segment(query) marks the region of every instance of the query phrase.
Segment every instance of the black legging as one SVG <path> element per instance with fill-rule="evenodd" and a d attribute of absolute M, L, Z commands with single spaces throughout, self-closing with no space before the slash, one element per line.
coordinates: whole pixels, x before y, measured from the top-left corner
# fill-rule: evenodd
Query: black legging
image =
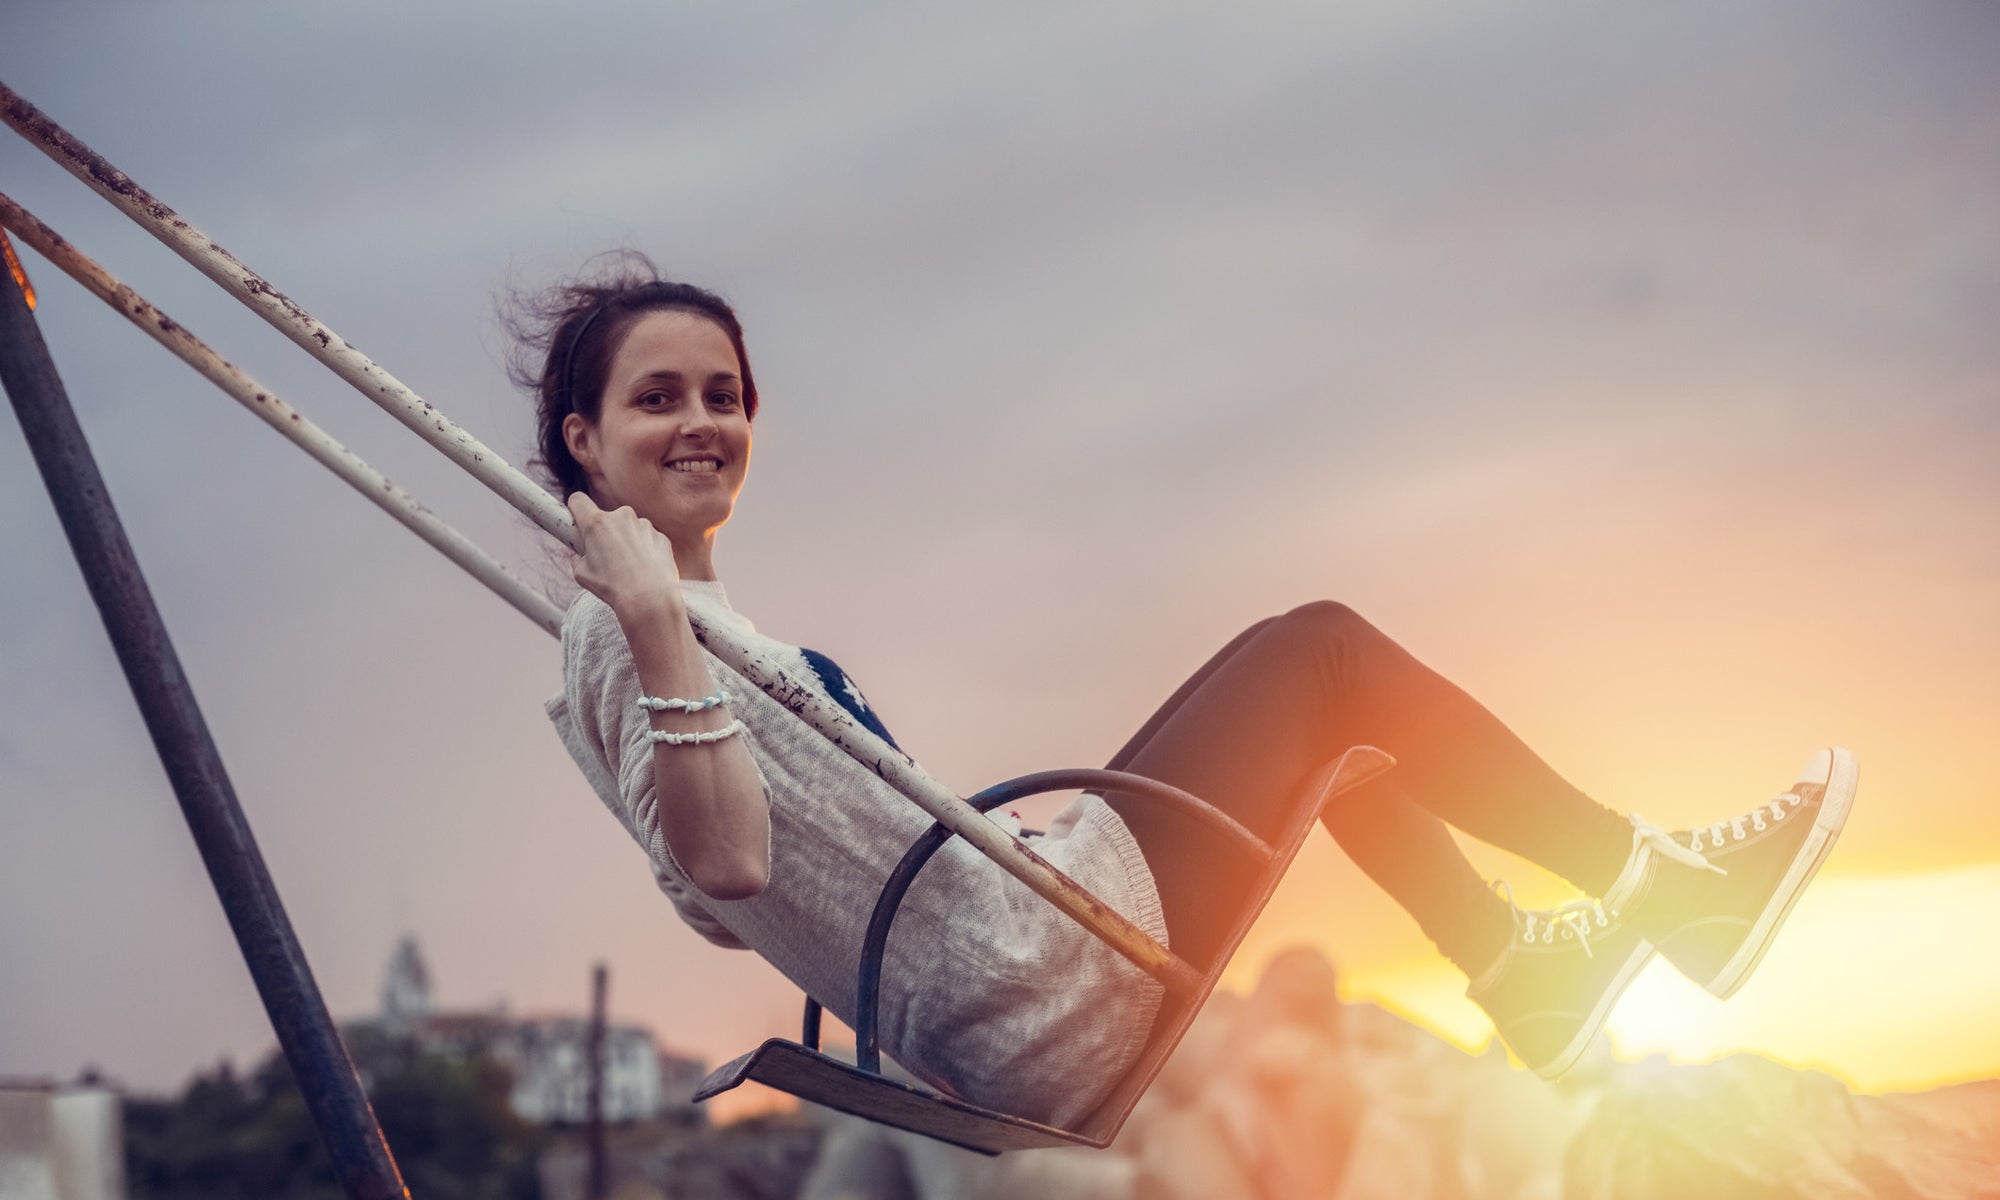
<path fill-rule="evenodd" d="M 1396 757 L 1394 770 L 1335 799 L 1321 819 L 1350 857 L 1409 912 L 1444 953 L 1471 976 L 1489 962 L 1511 933 L 1511 916 L 1454 843 L 1445 823 L 1557 872 L 1588 895 L 1602 895 L 1624 865 L 1632 836 L 1629 822 L 1564 781 L 1487 710 L 1342 604 L 1316 601 L 1251 626 L 1217 653 L 1180 687 L 1108 764 L 1180 787 L 1219 807 L 1262 836 L 1274 836 L 1288 802 L 1309 777 L 1354 744 L 1374 745 Z M 1188 961 L 1203 964 L 1219 946 L 1249 887 L 1252 869 L 1222 851 L 1202 825 L 1137 797 L 1106 796 L 1134 834 L 1155 877 L 1173 946 Z"/>

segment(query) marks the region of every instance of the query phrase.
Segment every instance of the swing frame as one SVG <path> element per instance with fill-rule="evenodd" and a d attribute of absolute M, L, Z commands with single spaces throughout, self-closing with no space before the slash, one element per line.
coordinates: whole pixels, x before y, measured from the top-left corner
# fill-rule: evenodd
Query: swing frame
<path fill-rule="evenodd" d="M 1055 771 L 1023 776 L 961 800 L 847 713 L 729 633 L 691 614 L 701 644 L 932 816 L 936 823 L 906 854 L 876 902 L 860 966 L 856 1066 L 818 1051 L 819 1006 L 808 997 L 802 1043 L 774 1039 L 713 1073 L 695 1096 L 702 1100 L 753 1079 L 818 1103 L 986 1153 L 1059 1144 L 1108 1145 L 1187 1028 L 1330 798 L 1390 768 L 1392 759 L 1370 746 L 1352 749 L 1303 786 L 1275 840 L 1267 843 L 1212 806 L 1165 784 L 1116 771 Z M 883 1076 L 876 1031 L 882 962 L 898 905 L 926 861 L 956 835 L 1163 985 L 1163 1004 L 1137 1062 L 1076 1130 L 1043 1125 Z M 205 729 L 33 320 L 28 281 L 9 253 L 15 287 L 7 287 L 0 367 L 52 494 L 271 1018 L 348 1194 L 369 1199 L 407 1194 Z M 1105 789 L 1175 806 L 1218 831 L 1220 844 L 1259 861 L 1256 882 L 1223 947 L 1207 963 L 1192 966 L 983 815 L 994 806 L 1043 791 Z M 580 551 L 574 521 L 554 497 L 1 82 L 0 120 L 562 543 Z M 491 557 L 6 196 L 0 195 L 1 224 L 543 628 L 559 635 L 561 612 Z M 178 725 L 155 712 L 179 712 Z"/>

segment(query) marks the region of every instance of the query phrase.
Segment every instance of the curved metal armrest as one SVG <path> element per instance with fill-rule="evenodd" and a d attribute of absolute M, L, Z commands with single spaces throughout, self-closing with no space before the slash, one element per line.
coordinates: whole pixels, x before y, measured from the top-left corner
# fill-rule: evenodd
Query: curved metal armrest
<path fill-rule="evenodd" d="M 1121 771 L 1078 768 L 1038 772 L 1004 781 L 967 798 L 967 803 L 982 813 L 1029 796 L 1063 790 L 1114 791 L 1143 796 L 1166 804 L 1215 828 L 1226 843 L 1259 858 L 1270 858 L 1273 849 L 1235 819 L 1189 793 L 1155 780 Z M 888 878 L 871 915 L 862 950 L 856 1000 L 856 1067 L 879 1074 L 878 1016 L 880 979 L 888 935 L 899 906 L 923 865 L 954 835 L 943 823 L 935 823 L 911 846 Z M 809 1021 L 816 1015 L 809 1006 Z"/>
<path fill-rule="evenodd" d="M 1159 781 L 1123 771 L 1078 768 L 1052 770 L 1028 774 L 996 784 L 969 798 L 967 802 L 984 813 L 999 805 L 1033 795 L 1072 789 L 1102 793 L 1115 791 L 1143 796 L 1164 803 L 1211 826 L 1242 850 L 1268 857 L 1272 848 L 1235 819 L 1192 794 Z"/>
<path fill-rule="evenodd" d="M 802 1022 L 801 1045 L 818 1052 L 820 1045 L 822 1006 L 809 995 L 805 998 Z"/>

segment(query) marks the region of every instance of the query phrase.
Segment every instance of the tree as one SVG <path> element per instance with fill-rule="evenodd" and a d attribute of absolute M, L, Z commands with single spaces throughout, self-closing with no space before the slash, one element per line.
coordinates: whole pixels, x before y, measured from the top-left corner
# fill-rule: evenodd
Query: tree
<path fill-rule="evenodd" d="M 303 1100 L 284 1058 L 273 1053 L 243 1082 L 225 1062 L 212 1073 L 197 1075 L 177 1100 L 129 1100 L 125 1120 L 129 1184 L 135 1200 L 345 1200 Z M 535 1164 L 542 1140 L 539 1132 L 515 1116 L 507 1104 L 513 1081 L 505 1066 L 482 1052 L 448 1056 L 422 1052 L 415 1044 L 360 1025 L 348 1031 L 349 1045 L 384 1131 L 413 1194 L 433 1200 L 537 1200 Z"/>

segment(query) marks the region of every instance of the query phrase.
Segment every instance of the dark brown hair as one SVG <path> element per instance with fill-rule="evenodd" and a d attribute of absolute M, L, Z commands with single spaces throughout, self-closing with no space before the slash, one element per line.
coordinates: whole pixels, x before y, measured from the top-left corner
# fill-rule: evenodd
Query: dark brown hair
<path fill-rule="evenodd" d="M 511 380 L 537 399 L 537 449 L 529 462 L 563 498 L 586 489 L 586 472 L 571 454 L 563 434 L 564 419 L 573 412 L 594 423 L 598 417 L 611 362 L 630 327 L 646 312 L 683 311 L 711 320 L 728 335 L 740 365 L 745 416 L 754 420 L 759 402 L 740 323 L 730 305 L 715 293 L 695 285 L 663 279 L 649 257 L 628 249 L 598 256 L 575 278 L 534 293 L 515 294 L 506 306 L 502 321 L 514 342 L 508 369 Z"/>

